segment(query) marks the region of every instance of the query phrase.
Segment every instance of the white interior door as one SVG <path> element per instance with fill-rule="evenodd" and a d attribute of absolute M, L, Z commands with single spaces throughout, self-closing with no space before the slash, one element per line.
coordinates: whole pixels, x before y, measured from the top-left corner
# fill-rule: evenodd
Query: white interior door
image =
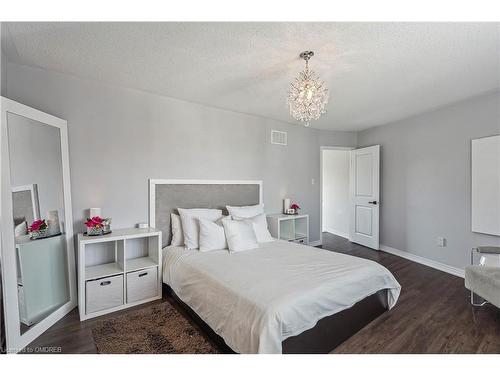
<path fill-rule="evenodd" d="M 378 145 L 354 150 L 350 151 L 350 229 L 350 241 L 378 250 L 379 250 L 379 194 L 380 146 Z"/>

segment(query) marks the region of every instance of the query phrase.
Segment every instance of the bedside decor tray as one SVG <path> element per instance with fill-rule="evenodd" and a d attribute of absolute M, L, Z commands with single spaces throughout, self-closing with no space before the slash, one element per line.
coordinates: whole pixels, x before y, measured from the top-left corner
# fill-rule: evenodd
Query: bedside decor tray
<path fill-rule="evenodd" d="M 84 237 L 85 236 L 92 237 L 97 237 L 107 235 L 112 233 L 111 229 L 110 231 L 106 232 L 103 232 L 95 234 L 88 234 L 88 232 L 83 232 Z"/>

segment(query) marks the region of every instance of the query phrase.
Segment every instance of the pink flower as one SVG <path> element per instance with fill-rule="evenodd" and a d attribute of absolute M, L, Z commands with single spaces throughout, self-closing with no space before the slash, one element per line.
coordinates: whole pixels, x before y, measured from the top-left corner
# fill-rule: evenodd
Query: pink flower
<path fill-rule="evenodd" d="M 96 217 L 88 218 L 87 217 L 87 221 L 85 223 L 86 226 L 90 228 L 90 227 L 94 227 L 99 228 L 103 225 L 103 220 L 101 217 L 95 216 Z"/>
<path fill-rule="evenodd" d="M 34 232 L 48 228 L 46 223 L 45 220 L 35 220 L 28 229 L 29 232 Z"/>
<path fill-rule="evenodd" d="M 94 223 L 98 224 L 102 224 L 103 220 L 101 217 L 97 216 L 96 216 L 91 219 Z"/>
<path fill-rule="evenodd" d="M 300 206 L 298 204 L 294 203 L 290 206 L 291 209 L 298 210 L 300 209 Z"/>

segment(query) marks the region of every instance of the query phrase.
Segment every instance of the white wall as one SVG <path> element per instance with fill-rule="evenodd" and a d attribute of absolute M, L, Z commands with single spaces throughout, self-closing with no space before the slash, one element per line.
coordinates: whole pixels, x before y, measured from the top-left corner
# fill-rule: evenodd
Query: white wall
<path fill-rule="evenodd" d="M 287 196 L 300 203 L 304 213 L 310 213 L 311 241 L 320 240 L 320 146 L 355 146 L 357 141 L 355 133 L 323 131 L 219 109 L 147 93 L 76 78 L 70 76 L 9 63 L 7 67 L 7 97 L 62 118 L 68 121 L 73 210 L 76 232 L 84 229 L 82 221 L 87 207 L 102 207 L 103 215 L 112 217 L 114 227 L 126 227 L 148 220 L 148 178 L 251 179 L 262 179 L 264 183 L 264 200 L 267 212 L 281 212 L 283 197 Z M 288 131 L 288 147 L 270 145 L 270 129 Z"/>
<path fill-rule="evenodd" d="M 323 186 L 323 197 L 322 220 L 323 231 L 325 231 L 348 238 L 349 228 L 349 150 L 323 150 L 322 168 L 323 170 L 322 180 Z"/>
<path fill-rule="evenodd" d="M 471 233 L 471 139 L 478 138 L 500 133 L 500 93 L 492 93 L 458 103 L 395 123 L 366 130 L 358 134 L 359 146 L 381 144 L 381 244 L 454 266 L 462 268 L 469 263 L 470 247 L 481 245 L 493 245 L 500 246 L 500 237 Z M 436 239 L 439 235 L 447 238 L 447 246 L 443 248 L 436 246 Z"/>

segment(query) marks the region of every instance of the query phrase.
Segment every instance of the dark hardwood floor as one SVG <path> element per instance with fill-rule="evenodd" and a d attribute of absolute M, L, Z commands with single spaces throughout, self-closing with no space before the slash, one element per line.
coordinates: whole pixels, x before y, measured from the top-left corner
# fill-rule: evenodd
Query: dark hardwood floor
<path fill-rule="evenodd" d="M 343 253 L 373 260 L 383 265 L 391 271 L 402 287 L 401 295 L 395 307 L 372 322 L 356 334 L 336 348 L 332 353 L 500 353 L 500 310 L 493 306 L 487 305 L 481 308 L 473 308 L 469 302 L 469 292 L 464 286 L 463 279 L 405 259 L 380 251 L 374 251 L 348 241 L 340 237 L 329 234 L 323 234 L 323 247 Z"/>
<path fill-rule="evenodd" d="M 491 305 L 480 308 L 473 308 L 469 303 L 469 294 L 465 288 L 463 279 L 381 251 L 376 251 L 351 243 L 340 237 L 324 233 L 323 238 L 323 248 L 376 261 L 389 269 L 402 286 L 401 296 L 395 307 L 382 315 L 335 349 L 333 353 L 500 353 L 500 311 Z M 92 327 L 99 318 L 83 322 L 79 321 L 77 308 L 31 344 L 30 348 L 34 350 L 39 347 L 60 347 L 62 353 L 95 353 L 96 349 L 92 333 Z M 177 306 L 176 302 L 166 294 L 164 298 Z M 129 310 L 114 313 L 114 315 L 126 314 Z M 142 308 L 144 305 L 133 308 Z"/>

